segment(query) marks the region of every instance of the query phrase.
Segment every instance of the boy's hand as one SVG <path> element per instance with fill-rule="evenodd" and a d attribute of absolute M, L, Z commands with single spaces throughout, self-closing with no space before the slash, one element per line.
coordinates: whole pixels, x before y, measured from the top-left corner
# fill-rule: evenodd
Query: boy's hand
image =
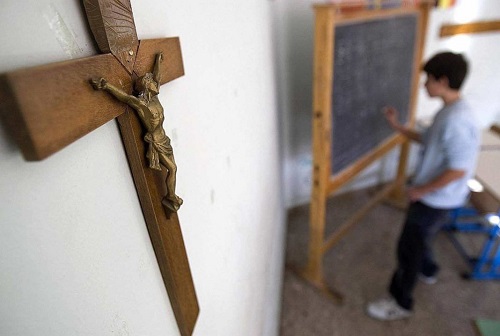
<path fill-rule="evenodd" d="M 398 112 L 394 107 L 388 106 L 383 109 L 383 112 L 386 119 L 391 126 L 392 127 L 396 129 L 400 125 L 398 119 Z"/>
<path fill-rule="evenodd" d="M 410 187 L 412 188 L 408 188 L 407 193 L 408 197 L 411 202 L 415 202 L 421 199 L 427 192 L 423 188 L 415 187 Z"/>

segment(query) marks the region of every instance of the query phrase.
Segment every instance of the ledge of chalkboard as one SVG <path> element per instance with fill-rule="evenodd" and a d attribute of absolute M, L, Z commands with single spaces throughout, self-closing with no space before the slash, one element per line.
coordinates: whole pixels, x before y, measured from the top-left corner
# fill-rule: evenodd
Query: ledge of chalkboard
<path fill-rule="evenodd" d="M 335 7 L 338 13 L 345 14 L 367 10 L 375 10 L 396 8 L 405 7 L 414 7 L 421 3 L 431 2 L 425 0 L 421 1 L 417 0 L 372 0 L 359 0 L 361 1 L 351 0 L 353 1 L 341 2 L 342 3 L 334 2 L 328 2 L 320 4 L 316 4 L 315 7 Z"/>

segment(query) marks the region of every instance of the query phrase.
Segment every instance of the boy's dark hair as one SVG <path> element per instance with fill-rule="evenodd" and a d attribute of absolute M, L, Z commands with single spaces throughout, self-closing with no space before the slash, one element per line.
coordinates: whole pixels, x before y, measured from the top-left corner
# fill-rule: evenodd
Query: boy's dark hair
<path fill-rule="evenodd" d="M 461 54 L 457 54 L 450 52 L 443 52 L 437 54 L 427 61 L 423 68 L 423 69 L 428 75 L 432 75 L 434 78 L 439 79 L 443 77 L 447 78 L 449 82 L 449 88 L 459 90 L 467 74 L 468 66 L 467 62 Z"/>

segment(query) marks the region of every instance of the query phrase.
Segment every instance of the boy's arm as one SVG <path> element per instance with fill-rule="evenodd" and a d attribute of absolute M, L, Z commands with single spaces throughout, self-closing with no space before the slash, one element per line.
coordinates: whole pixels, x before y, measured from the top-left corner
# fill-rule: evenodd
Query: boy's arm
<path fill-rule="evenodd" d="M 422 143 L 422 138 L 421 134 L 403 125 L 399 125 L 399 127 L 395 128 L 394 126 L 393 128 L 406 137 L 411 140 L 420 143 Z"/>
<path fill-rule="evenodd" d="M 386 107 L 384 110 L 384 114 L 388 122 L 392 128 L 411 140 L 422 144 L 422 138 L 421 134 L 406 126 L 399 123 L 398 118 L 398 114 L 397 110 L 392 107 Z"/>
<path fill-rule="evenodd" d="M 452 169 L 448 169 L 431 181 L 423 185 L 414 187 L 408 189 L 408 196 L 411 201 L 416 201 L 422 198 L 426 194 L 432 192 L 445 186 L 450 183 L 463 177 L 465 173 L 465 170 Z"/>

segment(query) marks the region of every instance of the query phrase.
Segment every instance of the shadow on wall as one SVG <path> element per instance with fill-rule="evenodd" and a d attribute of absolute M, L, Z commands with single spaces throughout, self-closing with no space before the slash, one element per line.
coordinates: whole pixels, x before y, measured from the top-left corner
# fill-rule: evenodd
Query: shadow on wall
<path fill-rule="evenodd" d="M 312 122 L 311 118 L 312 100 L 314 29 L 314 14 L 311 2 L 302 2 L 298 4 L 290 5 L 286 10 L 283 34 L 285 51 L 286 69 L 286 82 L 282 83 L 285 87 L 284 94 L 286 101 L 284 113 L 284 126 L 288 130 L 285 134 L 285 194 L 287 206 L 308 202 L 310 196 L 312 163 Z"/>

